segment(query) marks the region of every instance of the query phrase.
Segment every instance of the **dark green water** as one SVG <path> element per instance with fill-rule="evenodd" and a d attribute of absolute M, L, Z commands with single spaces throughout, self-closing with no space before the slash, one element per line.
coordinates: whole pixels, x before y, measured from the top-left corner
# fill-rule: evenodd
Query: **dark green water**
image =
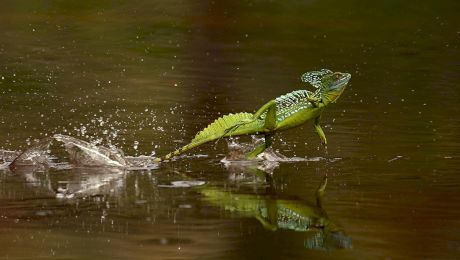
<path fill-rule="evenodd" d="M 328 143 L 327 151 L 322 147 L 311 125 L 279 134 L 273 146 L 284 155 L 323 159 L 304 162 L 280 163 L 273 171 L 271 188 L 257 170 L 246 167 L 225 167 L 220 161 L 228 150 L 225 142 L 207 145 L 193 151 L 191 155 L 205 155 L 162 164 L 158 169 L 114 172 L 108 169 L 73 169 L 42 172 L 0 170 L 0 258 L 138 259 L 187 258 L 230 259 L 277 259 L 314 258 L 349 259 L 460 258 L 460 160 L 460 90 L 460 32 L 457 1 L 310 1 L 97 1 L 1 1 L 0 9 L 0 150 L 23 150 L 36 139 L 59 133 L 106 145 L 115 145 L 129 155 L 165 154 L 190 140 L 194 134 L 220 115 L 232 112 L 253 111 L 272 98 L 303 87 L 298 77 L 304 72 L 323 68 L 352 73 L 351 82 L 337 104 L 328 107 L 323 120 Z M 293 203 L 306 212 L 315 211 L 315 191 L 325 173 L 329 178 L 322 204 L 323 214 L 346 233 L 345 245 L 313 243 L 315 236 L 325 235 L 321 228 L 304 232 L 268 228 L 249 204 L 284 205 Z M 170 188 L 171 181 L 196 180 L 248 203 L 233 205 L 212 197 L 197 187 Z M 83 192 L 71 199 L 57 199 L 55 193 L 62 184 L 71 184 Z"/>

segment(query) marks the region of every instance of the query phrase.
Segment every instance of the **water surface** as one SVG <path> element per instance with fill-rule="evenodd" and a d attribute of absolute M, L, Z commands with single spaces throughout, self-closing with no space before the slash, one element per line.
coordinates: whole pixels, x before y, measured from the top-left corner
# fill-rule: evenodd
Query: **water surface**
<path fill-rule="evenodd" d="M 162 155 L 186 143 L 194 134 L 220 115 L 232 112 L 255 111 L 269 99 L 303 87 L 298 77 L 304 72 L 323 68 L 352 73 L 352 80 L 340 100 L 325 111 L 323 123 L 328 141 L 328 149 L 323 149 L 311 125 L 278 134 L 273 147 L 288 158 L 300 157 L 308 160 L 259 167 L 223 164 L 221 160 L 227 152 L 227 142 L 206 145 L 192 152 L 186 158 L 146 169 L 115 170 L 106 168 L 67 167 L 18 171 L 0 170 L 0 258 L 7 258 L 261 258 L 285 259 L 300 258 L 456 258 L 460 255 L 459 162 L 459 121 L 460 35 L 458 24 L 459 2 L 426 0 L 413 3 L 397 1 L 284 1 L 280 3 L 269 1 L 133 1 L 98 1 L 1 1 L 0 11 L 0 150 L 24 151 L 38 140 L 57 134 L 65 134 L 99 145 L 121 149 L 128 156 Z M 305 232 L 279 228 L 272 230 L 252 212 L 211 199 L 201 188 L 215 189 L 229 196 L 241 196 L 251 202 L 273 204 L 286 200 L 293 201 L 305 209 L 315 208 L 317 187 L 326 173 L 329 179 L 321 207 L 329 219 L 344 231 L 343 244 L 310 244 L 323 234 L 321 227 Z M 74 197 L 57 196 L 65 191 Z"/>

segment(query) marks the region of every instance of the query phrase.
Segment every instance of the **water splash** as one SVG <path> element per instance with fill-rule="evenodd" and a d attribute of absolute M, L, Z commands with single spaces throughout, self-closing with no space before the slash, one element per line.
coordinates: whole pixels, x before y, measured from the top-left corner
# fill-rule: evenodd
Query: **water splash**
<path fill-rule="evenodd" d="M 57 134 L 52 137 L 56 140 L 64 144 L 65 149 L 68 153 L 70 162 L 78 166 L 96 167 L 103 166 L 123 167 L 127 166 L 127 162 L 121 150 L 113 148 L 112 149 L 101 146 L 97 146 L 87 142 L 69 136 Z"/>
<path fill-rule="evenodd" d="M 52 136 L 42 139 L 23 152 L 5 151 L 0 151 L 0 169 L 4 169 L 8 167 L 13 170 L 22 167 L 27 167 L 31 168 L 35 171 L 45 171 L 51 168 L 60 170 L 71 169 L 77 167 L 102 167 L 126 169 L 129 170 L 154 169 L 158 168 L 158 164 L 154 162 L 155 157 L 151 156 L 125 156 L 123 151 L 114 146 L 106 147 L 78 139 L 70 136 L 60 134 L 56 134 Z M 269 147 L 254 160 L 246 160 L 245 155 L 251 151 L 264 140 L 261 138 L 253 137 L 252 142 L 248 143 L 239 142 L 237 138 L 230 139 L 228 142 L 228 154 L 221 161 L 227 168 L 255 166 L 260 170 L 271 173 L 274 169 L 278 167 L 280 162 L 306 162 L 326 160 L 335 161 L 341 158 L 328 159 L 321 157 L 306 158 L 296 157 L 287 157 Z M 181 156 L 189 158 L 198 158 L 204 156 L 199 154 L 190 156 Z"/>
<path fill-rule="evenodd" d="M 12 162 L 10 165 L 10 169 L 16 169 L 17 167 L 26 166 L 33 167 L 40 171 L 46 170 L 49 166 L 51 162 L 51 158 L 48 156 L 49 152 L 49 149 L 53 139 L 51 138 L 45 138 L 40 141 L 36 144 L 22 153 L 16 158 Z"/>
<path fill-rule="evenodd" d="M 25 151 L 19 154 L 14 160 L 6 161 L 2 164 L 9 164 L 10 169 L 14 170 L 21 167 L 33 167 L 35 171 L 43 171 L 50 168 L 61 169 L 66 169 L 76 167 L 101 167 L 127 169 L 153 169 L 159 166 L 153 162 L 153 157 L 146 156 L 134 157 L 125 157 L 122 151 L 114 147 L 109 148 L 102 146 L 98 146 L 76 138 L 60 134 L 43 139 Z M 55 147 L 54 143 L 57 143 L 57 147 Z"/>
<path fill-rule="evenodd" d="M 220 161 L 226 163 L 250 163 L 260 161 L 283 162 L 308 162 L 325 160 L 334 161 L 342 159 L 340 158 L 336 158 L 330 159 L 322 157 L 311 157 L 307 158 L 299 157 L 288 157 L 274 150 L 270 147 L 263 152 L 258 155 L 254 160 L 246 160 L 246 154 L 252 151 L 260 144 L 264 142 L 264 138 L 257 138 L 256 136 L 252 136 L 251 142 L 249 143 L 240 142 L 238 138 L 230 138 L 227 140 L 228 144 L 228 152 L 225 158 Z"/>
<path fill-rule="evenodd" d="M 7 169 L 10 163 L 16 158 L 20 155 L 20 153 L 16 151 L 2 150 L 0 150 L 0 170 Z"/>

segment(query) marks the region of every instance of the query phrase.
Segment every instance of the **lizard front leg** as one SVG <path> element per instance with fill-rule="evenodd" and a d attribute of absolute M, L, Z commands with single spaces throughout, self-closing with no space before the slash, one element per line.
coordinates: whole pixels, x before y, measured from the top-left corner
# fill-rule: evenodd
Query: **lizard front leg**
<path fill-rule="evenodd" d="M 320 125 L 321 116 L 318 116 L 315 120 L 314 126 L 316 131 L 318 134 L 321 140 L 322 145 L 325 146 L 327 145 L 327 141 L 324 133 Z"/>

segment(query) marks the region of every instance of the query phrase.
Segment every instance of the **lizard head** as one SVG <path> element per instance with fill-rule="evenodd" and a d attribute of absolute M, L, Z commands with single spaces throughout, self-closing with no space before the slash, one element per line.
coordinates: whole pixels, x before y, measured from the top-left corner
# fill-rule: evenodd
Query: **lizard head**
<path fill-rule="evenodd" d="M 350 73 L 333 72 L 327 69 L 323 69 L 319 71 L 315 71 L 304 73 L 301 77 L 301 81 L 309 83 L 313 86 L 318 89 L 314 94 L 318 94 L 324 104 L 327 104 L 331 102 L 335 102 L 340 96 L 343 92 L 351 77 Z"/>

